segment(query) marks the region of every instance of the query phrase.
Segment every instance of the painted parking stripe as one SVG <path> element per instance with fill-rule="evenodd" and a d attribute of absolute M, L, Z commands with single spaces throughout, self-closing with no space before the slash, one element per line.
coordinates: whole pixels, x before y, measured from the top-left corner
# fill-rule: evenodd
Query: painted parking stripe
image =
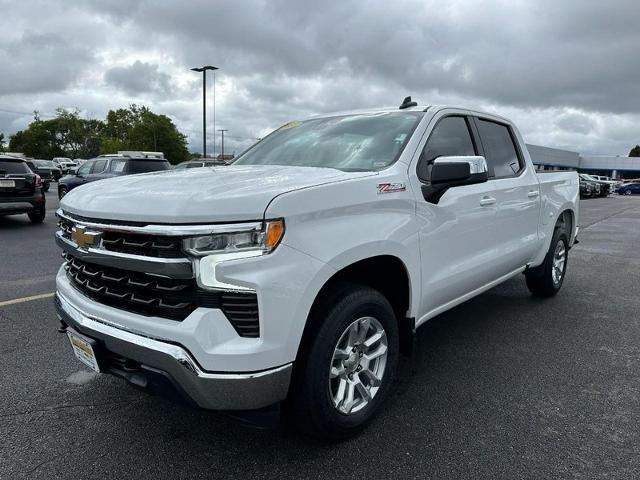
<path fill-rule="evenodd" d="M 30 296 L 13 299 L 5 301 L 0 301 L 0 307 L 32 301 L 46 298 L 50 298 L 54 296 L 54 292 L 46 293 Z"/>

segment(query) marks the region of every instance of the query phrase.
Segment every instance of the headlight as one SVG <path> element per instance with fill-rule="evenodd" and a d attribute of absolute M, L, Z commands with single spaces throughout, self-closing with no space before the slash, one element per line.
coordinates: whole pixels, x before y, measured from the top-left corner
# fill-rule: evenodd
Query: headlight
<path fill-rule="evenodd" d="M 183 240 L 183 248 L 185 252 L 195 256 L 202 256 L 216 254 L 257 251 L 267 254 L 274 250 L 282 239 L 284 232 L 284 221 L 281 219 L 264 222 L 263 227 L 233 232 L 233 231 L 189 238 Z"/>

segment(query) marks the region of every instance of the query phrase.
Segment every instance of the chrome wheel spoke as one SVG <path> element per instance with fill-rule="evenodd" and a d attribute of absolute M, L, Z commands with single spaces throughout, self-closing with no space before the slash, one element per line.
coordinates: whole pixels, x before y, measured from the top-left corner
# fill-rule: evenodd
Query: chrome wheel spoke
<path fill-rule="evenodd" d="M 350 354 L 346 351 L 338 348 L 336 348 L 334 352 L 333 359 L 334 362 L 338 360 L 344 360 L 348 358 Z"/>
<path fill-rule="evenodd" d="M 387 350 L 387 346 L 384 344 L 380 344 L 374 351 L 366 353 L 364 356 L 370 361 L 374 360 L 382 355 L 386 354 Z"/>
<path fill-rule="evenodd" d="M 369 402 L 372 398 L 372 397 L 369 391 L 365 385 L 359 380 L 358 380 L 355 385 L 363 400 L 367 402 Z"/>
<path fill-rule="evenodd" d="M 377 387 L 381 385 L 381 379 L 374 374 L 371 370 L 367 369 L 360 371 L 360 375 L 364 375 L 367 379 L 370 386 L 375 387 Z"/>
<path fill-rule="evenodd" d="M 332 367 L 331 369 L 330 378 L 334 378 L 341 377 L 345 375 L 345 372 L 344 365 L 340 364 L 342 365 Z"/>
<path fill-rule="evenodd" d="M 364 341 L 364 345 L 368 348 L 369 348 L 379 341 L 383 336 L 384 335 L 384 331 L 376 331 L 376 332 Z"/>
<path fill-rule="evenodd" d="M 362 319 L 358 322 L 358 330 L 357 343 L 361 344 L 365 341 L 366 337 L 367 334 L 370 328 L 371 322 L 371 318 L 367 317 Z"/>
<path fill-rule="evenodd" d="M 334 398 L 334 401 L 339 405 L 344 399 L 346 391 L 346 388 L 348 383 L 346 379 L 342 378 L 339 381 L 338 389 Z"/>

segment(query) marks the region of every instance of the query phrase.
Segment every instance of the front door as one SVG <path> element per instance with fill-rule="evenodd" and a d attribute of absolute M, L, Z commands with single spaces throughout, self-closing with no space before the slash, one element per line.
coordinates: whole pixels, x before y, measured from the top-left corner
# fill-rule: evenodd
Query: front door
<path fill-rule="evenodd" d="M 422 279 L 421 308 L 422 317 L 429 316 L 447 308 L 453 301 L 483 286 L 497 277 L 493 265 L 498 254 L 496 237 L 500 234 L 496 224 L 498 206 L 493 183 L 489 182 L 450 188 L 442 195 L 437 204 L 427 202 L 421 195 L 420 183 L 427 181 L 429 164 L 440 156 L 472 156 L 481 154 L 477 140 L 471 133 L 471 119 L 465 116 L 448 113 L 444 110 L 431 120 L 434 125 L 418 161 L 416 172 L 410 172 L 416 193 L 416 211 L 418 220 L 421 224 L 419 234 Z"/>

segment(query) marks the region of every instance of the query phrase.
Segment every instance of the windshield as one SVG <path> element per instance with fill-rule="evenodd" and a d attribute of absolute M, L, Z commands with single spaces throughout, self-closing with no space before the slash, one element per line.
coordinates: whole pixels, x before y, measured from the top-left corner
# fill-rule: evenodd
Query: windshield
<path fill-rule="evenodd" d="M 422 116 L 422 112 L 386 112 L 382 113 L 331 117 L 291 122 L 281 127 L 241 155 L 234 164 L 241 165 L 276 165 L 322 167 L 334 168 L 347 171 L 371 171 L 380 170 L 394 163 L 399 156 Z"/>

